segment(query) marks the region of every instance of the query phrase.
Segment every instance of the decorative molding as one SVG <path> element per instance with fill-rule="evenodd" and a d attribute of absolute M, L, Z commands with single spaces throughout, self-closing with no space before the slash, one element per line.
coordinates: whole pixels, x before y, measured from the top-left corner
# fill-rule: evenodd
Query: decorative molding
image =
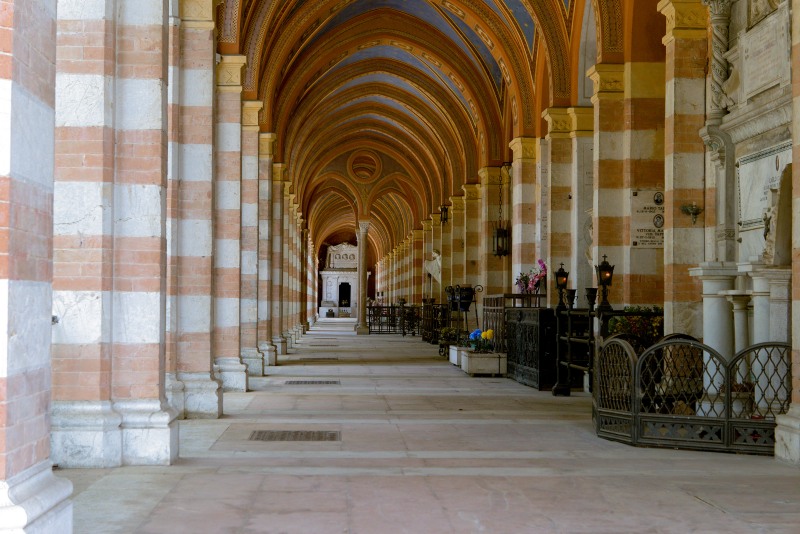
<path fill-rule="evenodd" d="M 259 123 L 259 113 L 263 106 L 263 102 L 259 101 L 242 101 L 242 127 L 258 127 Z"/>
<path fill-rule="evenodd" d="M 370 224 L 370 220 L 359 220 L 358 222 L 358 226 L 359 234 L 366 234 L 368 231 Z"/>
<path fill-rule="evenodd" d="M 594 109 L 591 107 L 571 107 L 566 109 L 569 115 L 571 123 L 570 127 L 571 133 L 570 137 L 578 137 L 591 135 L 594 130 Z"/>
<path fill-rule="evenodd" d="M 599 99 L 620 99 L 624 98 L 624 64 L 619 64 L 601 63 L 593 66 L 587 71 L 587 75 L 592 80 L 594 89 L 592 99 L 592 103 L 596 104 Z"/>
<path fill-rule="evenodd" d="M 778 97 L 767 98 L 757 103 L 752 102 L 736 111 L 725 116 L 720 127 L 724 131 L 730 135 L 732 142 L 736 144 L 744 140 L 754 137 L 781 126 L 791 127 L 792 119 L 792 96 L 790 87 L 782 89 L 783 94 Z"/>
<path fill-rule="evenodd" d="M 568 138 L 571 131 L 572 122 L 568 112 L 568 108 L 554 107 L 545 109 L 542 113 L 542 117 L 548 122 L 548 132 L 545 137 L 546 139 L 559 138 Z"/>
<path fill-rule="evenodd" d="M 512 150 L 514 161 L 525 159 L 533 160 L 535 161 L 538 157 L 538 144 L 536 138 L 527 138 L 519 137 L 521 138 L 516 138 L 511 141 L 508 146 Z"/>
<path fill-rule="evenodd" d="M 481 200 L 481 188 L 480 184 L 465 184 L 461 186 L 465 194 L 464 196 L 465 200 Z"/>
<path fill-rule="evenodd" d="M 465 199 L 463 196 L 450 196 L 451 207 L 452 211 L 464 211 L 466 206 Z"/>
<path fill-rule="evenodd" d="M 663 0 L 658 3 L 657 9 L 666 17 L 666 31 L 662 42 L 666 44 L 677 38 L 686 39 L 705 39 L 707 35 L 708 13 L 705 5 L 696 0 Z"/>
<path fill-rule="evenodd" d="M 274 154 L 274 144 L 278 136 L 274 133 L 263 133 L 259 135 L 259 157 L 272 157 Z"/>
<path fill-rule="evenodd" d="M 210 29 L 212 29 L 216 18 L 216 8 L 224 0 L 179 0 L 179 11 L 182 22 L 195 23 L 211 23 Z M 196 24 L 192 26 L 200 26 Z"/>

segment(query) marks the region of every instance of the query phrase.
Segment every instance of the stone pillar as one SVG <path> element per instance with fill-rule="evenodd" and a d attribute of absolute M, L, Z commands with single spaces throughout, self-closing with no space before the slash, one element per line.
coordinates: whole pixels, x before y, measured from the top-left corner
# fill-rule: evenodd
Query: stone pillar
<path fill-rule="evenodd" d="M 733 291 L 738 270 L 733 264 L 720 262 L 707 262 L 696 268 L 690 269 L 690 275 L 698 278 L 702 282 L 703 342 L 716 350 L 729 361 L 735 355 L 734 342 L 733 316 L 731 306 L 726 297 L 726 292 Z M 709 367 L 708 373 L 704 373 L 704 384 L 706 392 L 710 395 L 718 393 L 719 383 L 709 383 L 709 376 L 714 376 L 716 372 L 714 368 Z"/>
<path fill-rule="evenodd" d="M 287 355 L 287 339 L 283 336 L 284 316 L 283 302 L 284 294 L 284 285 L 283 281 L 284 261 L 283 229 L 284 225 L 284 175 L 285 168 L 282 163 L 273 164 L 272 179 L 272 227 L 271 231 L 272 253 L 271 260 L 272 268 L 271 291 L 271 307 L 272 343 L 276 348 L 276 355 Z"/>
<path fill-rule="evenodd" d="M 442 266 L 444 261 L 443 252 L 441 219 L 440 214 L 430 214 L 431 220 L 432 248 L 440 253 L 442 257 Z M 442 274 L 441 282 L 437 282 L 434 278 L 433 283 L 433 297 L 437 299 L 437 302 L 442 303 L 446 301 L 445 286 L 446 288 L 446 280 Z"/>
<path fill-rule="evenodd" d="M 440 223 L 441 227 L 441 242 L 442 264 L 442 285 L 445 286 L 453 285 L 452 276 L 452 264 L 453 260 L 452 255 L 452 223 L 449 219 L 447 223 Z"/>
<path fill-rule="evenodd" d="M 520 137 L 512 140 L 509 145 L 513 153 L 513 162 L 511 170 L 511 233 L 512 237 L 511 264 L 511 271 L 512 277 L 519 273 L 529 271 L 536 263 L 537 257 L 534 242 L 537 208 L 535 200 L 537 150 L 538 146 L 534 138 L 524 138 Z"/>
<path fill-rule="evenodd" d="M 242 72 L 246 57 L 237 55 L 223 55 L 217 67 L 217 107 L 215 111 L 214 249 L 214 264 L 212 282 L 214 301 L 214 316 L 213 347 L 216 375 L 221 379 L 224 391 L 247 391 L 247 370 L 241 359 L 240 339 L 241 205 L 241 149 L 242 135 L 241 112 Z"/>
<path fill-rule="evenodd" d="M 748 309 L 750 301 L 750 295 L 736 290 L 727 292 L 726 297 L 728 301 L 732 306 L 733 318 L 734 340 L 734 353 L 738 353 L 749 346 Z"/>
<path fill-rule="evenodd" d="M 113 20 L 109 20 L 103 2 L 93 10 L 80 10 L 78 3 L 61 0 L 58 25 L 59 47 L 75 46 L 74 26 L 97 27 L 97 33 L 82 36 L 76 59 L 67 60 L 62 54 L 56 58 L 55 93 L 55 181 L 53 190 L 46 193 L 53 196 L 53 246 L 52 313 L 59 322 L 52 327 L 52 402 L 51 457 L 54 462 L 65 467 L 113 467 L 121 465 L 121 418 L 111 407 L 111 375 L 112 286 L 109 266 L 113 264 L 113 206 L 114 174 L 104 163 L 114 155 L 113 86 L 105 80 L 113 80 L 113 71 L 105 73 L 104 61 L 106 53 L 113 58 L 117 52 L 111 44 L 114 29 Z M 90 47 L 104 51 L 97 58 L 83 52 Z M 94 98 L 81 99 L 86 93 L 94 94 Z"/>
<path fill-rule="evenodd" d="M 258 114 L 263 105 L 261 101 L 247 101 L 242 103 L 242 170 L 241 193 L 241 226 L 240 317 L 240 340 L 242 361 L 247 367 L 247 373 L 251 376 L 264 376 L 264 356 L 258 349 L 258 273 L 259 189 L 259 137 Z"/>
<path fill-rule="evenodd" d="M 286 182 L 283 189 L 282 208 L 282 272 L 281 281 L 283 288 L 283 298 L 281 304 L 281 312 L 282 316 L 281 325 L 282 329 L 281 334 L 286 341 L 287 350 L 293 347 L 294 341 L 291 331 L 293 325 L 292 310 L 293 289 L 291 284 L 292 274 L 291 267 L 293 258 L 292 253 L 293 241 L 291 231 L 293 223 L 293 213 L 291 207 L 291 203 L 292 197 L 290 191 L 290 183 Z"/>
<path fill-rule="evenodd" d="M 494 255 L 492 249 L 492 233 L 499 216 L 508 221 L 509 211 L 505 205 L 509 187 L 508 178 L 501 173 L 499 168 L 493 167 L 488 167 L 480 170 L 479 174 L 481 179 L 481 215 L 480 219 L 483 223 L 482 234 L 482 246 L 479 254 L 482 259 L 482 267 L 484 295 L 490 295 L 503 293 L 506 287 L 511 285 L 507 275 L 508 256 L 500 257 Z M 482 316 L 482 308 L 478 315 Z"/>
<path fill-rule="evenodd" d="M 770 309 L 769 313 L 770 321 L 770 341 L 781 342 L 790 342 L 791 340 L 789 328 L 791 323 L 791 272 L 789 268 L 782 269 L 776 268 L 772 268 L 767 270 L 764 274 L 769 282 L 770 304 Z"/>
<path fill-rule="evenodd" d="M 210 118 L 213 114 L 215 54 L 214 27 L 215 0 L 199 4 L 182 1 L 180 5 L 180 34 L 179 68 L 171 88 L 177 92 L 177 141 L 171 146 L 172 159 L 176 164 L 176 221 L 173 226 L 175 244 L 168 243 L 168 250 L 175 250 L 176 288 L 176 305 L 171 310 L 176 322 L 175 366 L 176 376 L 166 394 L 171 406 L 181 409 L 187 418 L 218 418 L 222 413 L 222 390 L 213 375 L 211 278 L 213 265 L 213 126 Z"/>
<path fill-rule="evenodd" d="M 432 259 L 433 245 L 432 221 L 428 220 L 422 220 L 423 246 L 423 262 Z M 436 287 L 436 282 L 428 272 L 423 267 L 423 290 L 422 294 L 424 298 L 437 298 L 434 292 L 434 288 Z"/>
<path fill-rule="evenodd" d="M 791 267 L 792 277 L 791 310 L 792 366 L 792 403 L 788 413 L 777 417 L 775 456 L 779 459 L 800 466 L 800 262 L 794 260 Z M 792 73 L 792 115 L 796 119 L 792 121 L 793 158 L 793 183 L 797 185 L 800 174 L 800 123 L 797 119 L 800 115 L 800 31 L 795 30 L 800 27 L 800 6 L 796 0 L 792 4 L 791 16 L 792 20 L 791 25 L 793 29 L 791 33 L 792 45 L 791 53 Z M 800 225 L 794 223 L 792 229 L 792 246 L 793 258 L 800 256 Z M 796 216 L 800 211 L 800 187 L 792 187 L 792 213 Z"/>
<path fill-rule="evenodd" d="M 358 223 L 358 279 L 359 286 L 358 319 L 356 330 L 356 335 L 365 335 L 369 334 L 369 329 L 366 320 L 367 276 L 367 269 L 368 231 L 370 224 L 370 220 L 360 220 Z"/>
<path fill-rule="evenodd" d="M 465 283 L 474 286 L 481 284 L 481 253 L 483 240 L 481 234 L 483 227 L 481 216 L 481 209 L 482 201 L 480 184 L 466 184 L 462 186 L 464 193 L 464 216 L 465 264 Z"/>
<path fill-rule="evenodd" d="M 412 230 L 412 237 L 413 258 L 412 271 L 412 298 L 411 302 L 415 304 L 421 304 L 423 296 L 425 296 L 424 285 L 426 277 L 424 275 L 424 232 L 421 230 Z M 376 279 L 376 292 L 378 287 L 378 279 Z"/>
<path fill-rule="evenodd" d="M 704 168 L 704 145 L 699 135 L 693 135 L 704 126 L 704 95 L 707 48 L 707 9 L 697 0 L 662 0 L 657 7 L 667 20 L 666 34 L 663 40 L 666 47 L 665 148 L 665 194 L 664 265 L 665 292 L 664 297 L 665 333 L 681 332 L 703 338 L 707 333 L 700 330 L 701 310 L 706 308 L 698 299 L 700 280 L 692 280 L 688 274 L 690 268 L 706 260 L 704 256 L 704 218 L 698 218 L 699 224 L 693 222 L 691 217 L 681 213 L 681 206 L 693 203 L 704 208 L 704 173 L 699 170 Z"/>
<path fill-rule="evenodd" d="M 50 454 L 51 343 L 53 239 L 53 212 L 54 124 L 64 122 L 63 117 L 55 118 L 54 103 L 56 40 L 56 7 L 53 1 L 34 0 L 4 5 L 3 23 L 4 37 L 2 46 L 4 64 L 0 76 L 0 120 L 3 134 L 0 140 L 1 182 L 0 195 L 4 213 L 0 225 L 0 253 L 3 259 L 0 269 L 0 324 L 3 349 L 0 353 L 0 387 L 3 395 L 0 404 L 0 524 L 8 532 L 47 534 L 72 531 L 71 482 L 53 475 Z M 80 6 L 76 3 L 59 12 L 63 20 L 79 18 Z M 102 86 L 103 76 L 87 77 L 85 83 Z M 102 19 L 102 13 L 94 12 L 90 18 Z"/>
<path fill-rule="evenodd" d="M 577 300 L 576 307 L 589 307 L 585 295 L 585 288 L 595 287 L 592 253 L 592 220 L 594 191 L 593 186 L 593 177 L 594 109 L 574 107 L 567 109 L 571 124 L 570 135 L 572 146 L 572 160 L 571 180 L 572 200 L 570 214 L 570 234 L 571 262 L 564 268 L 569 272 L 568 287 L 577 289 Z M 557 265 L 551 264 L 552 272 L 551 276 L 554 282 Z"/>
<path fill-rule="evenodd" d="M 451 204 L 450 212 L 451 238 L 451 255 L 452 259 L 451 270 L 451 277 L 452 283 L 462 285 L 466 284 L 466 270 L 465 221 L 464 217 L 465 201 L 463 196 L 450 198 Z"/>
<path fill-rule="evenodd" d="M 273 311 L 272 294 L 273 266 L 272 262 L 273 250 L 273 187 L 273 148 L 276 137 L 275 133 L 264 133 L 259 135 L 259 177 L 258 192 L 259 196 L 258 215 L 259 219 L 258 226 L 258 350 L 264 357 L 264 366 L 274 366 L 276 362 L 277 349 L 273 342 L 272 315 Z"/>
<path fill-rule="evenodd" d="M 549 153 L 546 159 L 549 163 L 548 204 L 542 204 L 541 209 L 546 211 L 550 230 L 546 248 L 541 252 L 551 269 L 551 275 L 547 277 L 547 286 L 548 301 L 551 306 L 556 305 L 558 293 L 555 289 L 555 271 L 562 262 L 568 265 L 573 254 L 571 249 L 570 218 L 573 192 L 571 188 L 572 184 L 572 141 L 571 137 L 572 121 L 567 108 L 548 108 L 542 115 L 548 123 L 548 132 L 545 139 L 549 142 L 543 145 Z"/>
<path fill-rule="evenodd" d="M 300 300 L 299 307 L 300 312 L 298 333 L 301 335 L 307 331 L 308 323 L 308 306 L 309 296 L 308 291 L 309 283 L 309 230 L 304 227 L 304 221 L 301 217 L 300 222 L 301 229 L 300 236 L 300 251 L 299 258 L 300 262 L 299 293 Z"/>
<path fill-rule="evenodd" d="M 587 75 L 593 80 L 594 92 L 591 100 L 594 106 L 594 190 L 592 212 L 593 217 L 592 264 L 597 266 L 605 254 L 610 264 L 622 266 L 624 255 L 624 213 L 622 209 L 625 203 L 623 184 L 624 134 L 625 120 L 620 120 L 624 115 L 624 65 L 599 63 L 589 69 Z M 612 288 L 610 302 L 619 306 L 623 298 L 623 293 Z"/>

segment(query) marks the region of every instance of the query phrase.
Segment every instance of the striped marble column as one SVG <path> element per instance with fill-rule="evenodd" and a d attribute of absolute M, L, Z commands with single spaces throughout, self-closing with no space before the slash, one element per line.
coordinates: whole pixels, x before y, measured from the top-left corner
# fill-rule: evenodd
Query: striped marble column
<path fill-rule="evenodd" d="M 465 200 L 463 196 L 450 197 L 451 206 L 450 209 L 450 220 L 449 224 L 451 228 L 451 256 L 452 260 L 451 271 L 451 283 L 462 285 L 466 284 L 466 270 L 465 221 L 464 217 L 465 209 Z"/>
<path fill-rule="evenodd" d="M 536 151 L 538 145 L 534 138 L 520 138 L 513 139 L 509 145 L 513 153 L 513 162 L 511 171 L 511 217 L 512 231 L 511 270 L 512 280 L 519 272 L 526 272 L 535 265 L 537 258 L 534 243 L 537 209 L 535 199 L 536 165 L 537 156 Z"/>
<path fill-rule="evenodd" d="M 425 294 L 424 289 L 425 289 L 424 262 L 424 231 L 417 229 L 412 231 L 412 246 L 413 250 L 412 277 L 412 295 L 411 302 L 418 305 L 421 304 Z M 376 288 L 378 287 L 376 279 Z"/>
<path fill-rule="evenodd" d="M 281 282 L 284 288 L 283 297 L 281 304 L 281 313 L 282 317 L 281 324 L 282 329 L 281 334 L 286 341 L 287 350 L 294 346 L 294 341 L 291 331 L 293 325 L 292 320 L 292 309 L 293 289 L 291 284 L 292 276 L 291 266 L 292 264 L 292 253 L 293 241 L 292 237 L 293 213 L 291 207 L 291 201 L 290 184 L 286 183 L 283 189 L 282 208 L 282 263 L 281 261 L 282 269 Z"/>
<path fill-rule="evenodd" d="M 573 257 L 571 227 L 572 183 L 573 155 L 571 134 L 572 122 L 568 108 L 549 108 L 542 114 L 548 123 L 548 132 L 545 138 L 548 142 L 545 146 L 549 153 L 546 159 L 549 163 L 548 204 L 542 204 L 541 209 L 548 211 L 547 217 L 549 229 L 548 247 L 542 252 L 550 273 L 555 272 L 562 262 L 568 265 Z M 552 306 L 557 304 L 557 292 L 555 288 L 555 275 L 551 274 L 547 279 L 547 286 L 548 303 Z"/>
<path fill-rule="evenodd" d="M 599 265 L 604 254 L 611 265 L 619 265 L 619 271 L 624 270 L 623 263 L 625 252 L 624 245 L 626 204 L 623 185 L 624 135 L 624 86 L 624 65 L 599 63 L 592 67 L 587 74 L 593 80 L 594 90 L 592 101 L 594 108 L 594 183 L 592 265 Z M 619 308 L 622 303 L 623 293 L 619 290 L 620 282 L 611 287 L 609 300 L 612 306 Z M 620 280 L 626 273 L 620 272 Z M 615 269 L 615 281 L 618 275 Z"/>
<path fill-rule="evenodd" d="M 169 367 L 167 397 L 172 407 L 182 409 L 186 418 L 216 418 L 222 414 L 222 389 L 213 374 L 213 353 L 211 343 L 213 301 L 211 291 L 213 260 L 213 129 L 214 75 L 215 71 L 214 16 L 215 0 L 207 0 L 204 4 L 181 2 L 179 37 L 179 61 L 173 71 L 175 97 L 173 114 L 177 131 L 170 145 L 171 169 L 174 163 L 177 183 L 175 192 L 177 208 L 170 235 L 169 251 L 174 255 L 176 275 L 175 304 L 170 310 L 175 319 L 175 380 L 170 382 Z"/>
<path fill-rule="evenodd" d="M 276 133 L 261 133 L 259 137 L 259 176 L 258 191 L 259 195 L 258 218 L 258 348 L 264 359 L 264 366 L 274 366 L 276 362 L 277 349 L 273 343 L 272 316 L 273 311 L 272 300 L 272 278 L 273 274 L 272 263 L 273 210 L 273 152 Z"/>
<path fill-rule="evenodd" d="M 549 139 L 541 138 L 535 140 L 537 158 L 536 163 L 536 179 L 534 189 L 534 195 L 535 201 L 538 206 L 549 206 L 550 202 L 549 197 L 550 177 L 549 179 L 550 165 L 550 156 Z M 549 222 L 550 210 L 538 209 L 536 213 L 535 232 L 533 242 L 536 258 L 544 257 L 549 249 L 549 240 L 550 226 Z M 517 273 L 512 273 L 516 276 Z"/>
<path fill-rule="evenodd" d="M 482 283 L 481 260 L 481 254 L 483 243 L 481 233 L 483 226 L 481 216 L 481 186 L 477 184 L 466 184 L 462 186 L 464 193 L 464 203 L 465 277 L 465 283 L 476 286 Z"/>
<path fill-rule="evenodd" d="M 507 203 L 510 182 L 497 167 L 488 167 L 480 169 L 479 174 L 481 181 L 481 210 L 480 219 L 482 223 L 480 256 L 482 260 L 482 266 L 481 270 L 483 278 L 484 295 L 492 295 L 504 293 L 511 284 L 508 271 L 510 264 L 510 256 L 494 256 L 492 249 L 492 240 L 493 226 L 502 212 L 502 219 L 506 221 L 510 220 L 510 215 Z"/>
<path fill-rule="evenodd" d="M 794 224 L 792 230 L 792 251 L 791 316 L 792 362 L 791 406 L 787 414 L 777 416 L 777 426 L 775 432 L 775 456 L 785 462 L 800 466 L 800 260 L 800 226 Z M 791 52 L 792 74 L 792 113 L 795 118 L 800 116 L 800 31 L 795 30 L 800 27 L 800 2 L 794 1 L 792 5 L 792 45 Z M 800 189 L 797 185 L 800 181 L 800 121 L 793 119 L 792 126 L 793 152 L 792 157 L 793 180 L 792 199 L 792 214 L 800 214 Z"/>
<path fill-rule="evenodd" d="M 163 402 L 165 385 L 166 261 L 166 176 L 167 144 L 166 91 L 167 73 L 165 0 L 128 0 L 117 3 L 115 105 L 115 171 L 113 197 L 114 257 L 112 308 L 112 387 L 113 409 L 122 416 L 122 464 L 171 464 L 177 457 L 178 433 L 175 421 L 176 413 Z"/>
<path fill-rule="evenodd" d="M 240 305 L 240 341 L 242 362 L 247 366 L 247 373 L 251 376 L 264 376 L 264 355 L 258 351 L 258 263 L 259 193 L 259 137 L 258 114 L 264 103 L 257 101 L 244 101 L 242 105 L 242 162 L 241 185 L 241 240 Z"/>
<path fill-rule="evenodd" d="M 444 286 L 449 286 L 453 285 L 452 276 L 452 264 L 453 260 L 452 255 L 452 223 L 449 219 L 447 223 L 441 223 L 442 257 L 442 282 Z"/>
<path fill-rule="evenodd" d="M 681 206 L 695 202 L 699 206 L 704 206 L 704 177 L 705 147 L 698 133 L 704 124 L 704 111 L 705 71 L 708 39 L 706 7 L 698 0 L 680 1 L 664 0 L 658 4 L 658 9 L 667 19 L 666 35 L 663 40 L 666 47 L 665 125 L 664 132 L 665 159 L 664 290 L 664 333 L 681 332 L 702 338 L 702 287 L 700 278 L 690 278 L 689 269 L 705 261 L 704 221 L 701 217 L 695 225 L 690 217 L 681 213 Z"/>
<path fill-rule="evenodd" d="M 577 289 L 576 307 L 588 307 L 584 289 L 595 286 L 592 258 L 592 211 L 594 191 L 593 184 L 593 124 L 594 112 L 593 108 L 571 107 L 568 111 L 571 123 L 570 134 L 572 145 L 572 157 L 571 184 L 572 198 L 570 214 L 570 244 L 571 248 L 570 263 L 564 265 L 569 274 L 568 287 Z M 554 274 L 560 265 L 553 262 L 551 279 L 555 280 Z"/>
<path fill-rule="evenodd" d="M 355 331 L 357 335 L 369 335 L 369 330 L 366 315 L 367 309 L 366 305 L 367 289 L 367 273 L 368 231 L 370 224 L 369 219 L 360 219 L 357 227 L 358 261 L 358 317 Z"/>
<path fill-rule="evenodd" d="M 283 297 L 284 293 L 284 188 L 288 185 L 284 181 L 285 165 L 280 163 L 274 163 L 272 173 L 272 210 L 271 214 L 272 228 L 271 233 L 272 253 L 271 260 L 272 268 L 271 291 L 271 307 L 272 343 L 276 348 L 276 356 L 287 354 L 287 341 L 283 334 L 284 318 Z"/>
<path fill-rule="evenodd" d="M 625 67 L 626 86 L 624 103 L 625 113 L 625 123 L 623 157 L 624 194 L 629 207 L 625 218 L 626 234 L 622 284 L 624 303 L 630 305 L 660 305 L 664 297 L 664 246 L 642 244 L 633 233 L 634 226 L 631 219 L 635 200 L 654 205 L 656 196 L 664 192 L 664 64 L 659 62 L 628 62 Z M 688 99 L 686 95 L 679 95 L 681 99 Z"/>
<path fill-rule="evenodd" d="M 0 138 L 0 200 L 3 206 L 0 229 L 0 316 L 3 349 L 0 353 L 0 487 L 0 523 L 7 532 L 55 533 L 72 531 L 71 482 L 53 475 L 50 457 L 51 336 L 53 257 L 53 188 L 55 103 L 56 7 L 54 0 L 32 0 L 4 5 L 2 21 L 4 36 L 0 47 L 4 60 L 0 69 L 0 124 L 3 134 Z M 78 14 L 73 12 L 64 20 L 74 20 Z M 101 70 L 94 82 L 100 82 L 104 77 Z"/>
<path fill-rule="evenodd" d="M 423 240 L 423 262 L 432 259 L 433 245 L 432 220 L 425 220 L 421 221 Z M 438 295 L 434 293 L 435 282 L 427 271 L 423 267 L 423 298 L 438 298 Z"/>
<path fill-rule="evenodd" d="M 52 328 L 52 425 L 51 436 L 53 461 L 65 467 L 112 467 L 121 465 L 121 418 L 112 408 L 111 390 L 112 370 L 111 359 L 113 243 L 114 135 L 113 100 L 114 61 L 105 62 L 106 55 L 115 58 L 116 51 L 112 44 L 113 20 L 109 20 L 104 4 L 100 3 L 93 9 L 79 9 L 82 2 L 61 0 L 59 12 L 55 84 L 55 171 L 53 221 L 53 313 L 59 321 Z M 105 52 L 96 56 L 88 52 L 93 48 Z M 94 98 L 82 98 L 89 93 Z"/>
<path fill-rule="evenodd" d="M 241 361 L 240 340 L 241 212 L 241 198 L 242 128 L 241 77 L 246 57 L 235 55 L 223 55 L 217 66 L 216 108 L 215 113 L 214 242 L 213 292 L 214 306 L 213 352 L 216 374 L 222 382 L 224 391 L 247 391 L 247 376 L 246 367 Z"/>

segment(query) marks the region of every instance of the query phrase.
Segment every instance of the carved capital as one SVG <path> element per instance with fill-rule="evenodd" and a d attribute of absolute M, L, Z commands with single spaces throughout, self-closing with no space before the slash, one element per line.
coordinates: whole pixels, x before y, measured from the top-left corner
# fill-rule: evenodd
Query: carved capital
<path fill-rule="evenodd" d="M 424 240 L 424 230 L 414 229 L 416 230 L 412 230 L 412 239 L 415 241 L 420 241 Z"/>
<path fill-rule="evenodd" d="M 571 120 L 568 112 L 568 108 L 552 107 L 545 109 L 542 113 L 542 117 L 548 122 L 548 132 L 545 138 L 547 139 L 558 138 L 568 138 L 571 130 Z"/>
<path fill-rule="evenodd" d="M 274 143 L 277 137 L 276 133 L 263 133 L 259 135 L 259 157 L 272 157 L 274 152 Z"/>
<path fill-rule="evenodd" d="M 454 211 L 465 211 L 465 198 L 462 196 L 454 196 L 449 198 L 452 205 L 451 210 Z"/>
<path fill-rule="evenodd" d="M 259 112 L 263 106 L 263 102 L 259 101 L 244 101 L 242 104 L 242 127 L 258 127 L 259 123 Z"/>
<path fill-rule="evenodd" d="M 432 221 L 430 220 L 423 220 L 421 223 L 423 231 L 424 232 L 430 232 L 432 228 Z"/>
<path fill-rule="evenodd" d="M 241 89 L 243 68 L 246 62 L 246 56 L 240 55 L 222 55 L 220 62 L 217 66 L 217 87 L 237 87 Z"/>
<path fill-rule="evenodd" d="M 590 136 L 593 134 L 594 126 L 594 109 L 590 107 L 571 107 L 567 109 L 571 124 L 570 127 L 570 137 L 581 137 Z"/>
<path fill-rule="evenodd" d="M 512 151 L 514 160 L 528 159 L 536 161 L 538 155 L 537 151 L 538 145 L 536 138 L 525 138 L 521 137 L 513 139 L 509 144 L 509 147 Z"/>
<path fill-rule="evenodd" d="M 216 17 L 216 7 L 224 0 L 179 0 L 179 12 L 183 24 L 192 27 L 200 27 L 213 30 Z"/>
<path fill-rule="evenodd" d="M 359 234 L 363 234 L 366 235 L 368 231 L 370 224 L 370 220 L 359 220 L 358 223 L 358 228 Z"/>
<path fill-rule="evenodd" d="M 678 38 L 685 39 L 705 39 L 708 20 L 708 13 L 706 7 L 698 0 L 662 0 L 658 5 L 658 9 L 666 18 L 666 32 L 662 42 L 666 44 Z"/>
<path fill-rule="evenodd" d="M 285 176 L 287 169 L 286 165 L 283 163 L 273 163 L 273 182 L 284 182 Z"/>
<path fill-rule="evenodd" d="M 622 99 L 624 96 L 624 64 L 599 63 L 590 68 L 587 72 L 587 76 L 592 80 L 594 88 L 592 102 L 596 104 L 599 100 L 608 99 Z"/>
<path fill-rule="evenodd" d="M 465 200 L 481 200 L 481 189 L 479 184 L 465 184 L 461 186 L 465 194 L 464 196 Z"/>
<path fill-rule="evenodd" d="M 733 0 L 701 0 L 703 5 L 707 6 L 712 17 L 722 17 L 729 18 L 730 16 Z"/>

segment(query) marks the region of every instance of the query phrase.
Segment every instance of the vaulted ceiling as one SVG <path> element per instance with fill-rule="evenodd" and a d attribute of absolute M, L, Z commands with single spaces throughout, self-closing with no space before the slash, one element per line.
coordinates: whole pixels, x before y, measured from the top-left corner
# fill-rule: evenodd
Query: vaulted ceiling
<path fill-rule="evenodd" d="M 509 140 L 542 133 L 541 109 L 550 105 L 568 105 L 574 100 L 569 33 L 580 27 L 584 1 L 576 0 L 226 0 L 218 7 L 220 53 L 245 55 L 244 99 L 262 101 L 261 131 L 276 133 L 275 162 L 285 164 L 287 177 L 316 245 L 355 240 L 356 221 L 370 219 L 370 264 L 396 246 L 452 196 L 461 196 L 463 184 L 479 182 L 478 170 L 510 160 Z"/>

